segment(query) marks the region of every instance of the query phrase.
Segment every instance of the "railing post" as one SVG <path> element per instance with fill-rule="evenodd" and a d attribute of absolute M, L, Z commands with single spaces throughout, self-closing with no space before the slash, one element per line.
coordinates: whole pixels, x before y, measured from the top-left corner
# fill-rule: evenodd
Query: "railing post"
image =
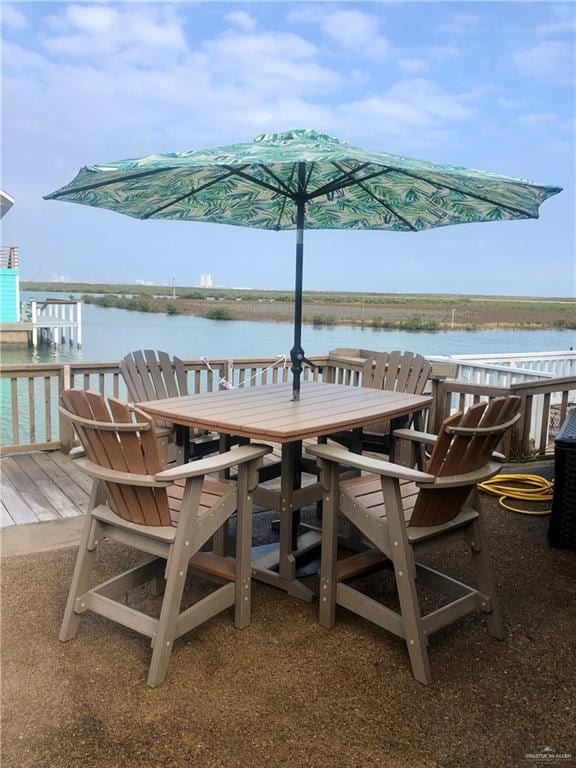
<path fill-rule="evenodd" d="M 433 401 L 428 412 L 427 427 L 428 431 L 434 430 L 436 422 L 436 415 L 438 407 L 438 390 L 439 384 L 443 377 L 431 377 L 430 381 L 431 389 L 430 393 L 433 399 Z"/>
<path fill-rule="evenodd" d="M 82 302 L 78 301 L 76 304 L 77 309 L 76 318 L 77 327 L 76 328 L 76 337 L 77 347 L 80 348 L 82 344 L 82 325 L 81 314 Z"/>
<path fill-rule="evenodd" d="M 62 453 L 68 454 L 74 446 L 74 429 L 68 420 L 59 413 L 59 431 L 60 449 Z M 59 379 L 59 400 L 62 393 L 65 389 L 69 389 L 71 384 L 71 372 L 70 365 L 63 365 L 60 370 Z"/>
<path fill-rule="evenodd" d="M 32 328 L 32 344 L 35 349 L 38 345 L 38 339 L 37 316 L 37 303 L 34 299 L 31 302 L 31 319 L 33 327 Z"/>
<path fill-rule="evenodd" d="M 429 419 L 429 424 L 432 428 L 433 434 L 437 434 L 440 428 L 442 421 L 445 417 L 445 404 L 446 394 L 444 382 L 444 379 L 432 379 L 432 389 L 433 403 L 431 407 Z"/>

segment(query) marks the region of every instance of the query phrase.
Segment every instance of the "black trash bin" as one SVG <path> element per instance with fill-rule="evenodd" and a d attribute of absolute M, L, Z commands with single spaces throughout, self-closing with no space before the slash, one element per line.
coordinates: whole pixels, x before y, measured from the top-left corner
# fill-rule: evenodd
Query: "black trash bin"
<path fill-rule="evenodd" d="M 555 475 L 552 511 L 548 534 L 550 544 L 554 547 L 571 548 L 576 550 L 576 408 L 568 414 L 555 440 Z"/>

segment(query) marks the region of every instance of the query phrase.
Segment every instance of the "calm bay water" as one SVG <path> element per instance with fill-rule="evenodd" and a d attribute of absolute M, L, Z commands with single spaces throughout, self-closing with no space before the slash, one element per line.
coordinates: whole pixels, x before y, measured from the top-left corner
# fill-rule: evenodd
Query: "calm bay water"
<path fill-rule="evenodd" d="M 288 323 L 229 321 L 216 321 L 188 316 L 170 316 L 83 305 L 83 346 L 80 350 L 66 346 L 12 349 L 8 347 L 2 350 L 2 362 L 7 363 L 117 361 L 130 351 L 146 348 L 161 349 L 184 358 L 214 358 L 265 357 L 287 354 L 292 344 L 292 326 Z M 318 328 L 303 326 L 303 345 L 308 355 L 323 354 L 336 347 L 366 348 L 383 351 L 407 349 L 426 355 L 502 353 L 561 351 L 576 346 L 575 331 L 547 330 L 538 331 L 508 330 L 420 332 L 390 331 L 340 326 Z M 0 433 L 3 442 L 12 443 L 11 386 L 7 378 L 0 381 Z M 29 442 L 28 396 L 27 384 L 23 379 L 18 388 L 20 432 L 17 442 Z M 36 440 L 45 440 L 43 379 L 35 381 Z M 45 299 L 47 294 L 24 294 L 23 298 Z M 55 400 L 52 409 L 52 423 L 56 426 L 58 417 Z"/>
<path fill-rule="evenodd" d="M 132 350 L 145 348 L 162 349 L 184 358 L 273 356 L 287 353 L 292 345 L 292 326 L 287 323 L 232 321 L 216 321 L 188 316 L 170 316 L 83 305 L 83 347 L 79 350 L 65 346 L 56 348 L 40 347 L 36 350 L 4 348 L 2 358 L 4 363 L 64 361 L 116 361 Z M 509 330 L 416 332 L 382 330 L 345 326 L 316 328 L 303 326 L 303 346 L 308 355 L 323 354 L 335 347 L 362 347 L 378 350 L 407 349 L 427 355 L 535 352 L 566 350 L 576 345 L 576 332 L 565 330 Z M 22 298 L 46 298 L 46 294 L 25 293 Z"/>

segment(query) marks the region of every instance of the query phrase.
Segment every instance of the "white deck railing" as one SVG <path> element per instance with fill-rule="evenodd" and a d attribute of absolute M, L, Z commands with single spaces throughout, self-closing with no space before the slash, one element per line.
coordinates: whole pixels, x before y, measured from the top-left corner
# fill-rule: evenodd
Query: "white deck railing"
<path fill-rule="evenodd" d="M 576 371 L 573 365 L 576 354 L 570 351 L 566 353 L 543 353 L 539 355 L 488 356 L 490 360 L 499 359 L 499 363 L 479 361 L 478 356 L 432 357 L 433 373 L 430 386 L 435 402 L 432 410 L 430 427 L 438 427 L 442 418 L 479 400 L 514 393 L 523 398 L 523 421 L 510 445 L 519 453 L 528 453 L 532 448 L 543 454 L 570 407 L 576 402 Z M 0 365 L 0 399 L 2 407 L 2 443 L 0 454 L 26 450 L 69 449 L 73 438 L 67 425 L 59 416 L 57 408 L 59 393 L 66 387 L 96 389 L 104 394 L 127 397 L 119 372 L 118 361 L 104 363 L 38 364 Z M 277 358 L 210 359 L 211 371 L 203 360 L 185 360 L 190 393 L 218 390 L 221 377 L 239 387 L 290 380 L 289 367 Z M 362 361 L 359 356 L 350 356 L 350 349 L 345 356 L 340 353 L 314 357 L 315 369 L 305 368 L 304 378 L 355 386 L 361 385 Z M 535 370 L 511 363 L 536 362 L 539 358 L 557 365 L 570 365 L 571 373 L 561 377 L 548 370 Z"/>
<path fill-rule="evenodd" d="M 457 378 L 470 381 L 475 383 L 488 384 L 494 383 L 494 377 L 504 381 L 508 370 L 511 377 L 505 385 L 547 377 L 560 378 L 571 376 L 576 373 L 576 351 L 571 349 L 566 351 L 562 351 L 527 353 L 505 353 L 443 356 L 434 359 L 450 361 L 458 364 L 459 370 Z"/>

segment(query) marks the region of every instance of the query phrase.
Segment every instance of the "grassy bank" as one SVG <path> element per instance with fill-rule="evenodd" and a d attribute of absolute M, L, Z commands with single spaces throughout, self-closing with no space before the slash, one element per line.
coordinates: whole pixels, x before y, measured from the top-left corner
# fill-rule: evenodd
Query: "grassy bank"
<path fill-rule="evenodd" d="M 421 331 L 502 328 L 537 329 L 554 328 L 576 329 L 576 300 L 568 298 L 477 296 L 439 294 L 392 294 L 306 291 L 304 295 L 304 322 L 317 326 L 351 325 L 377 328 Z M 164 286 L 89 284 L 22 283 L 22 289 L 47 293 L 84 293 L 84 301 L 106 307 L 113 307 L 137 311 L 198 316 L 218 320 L 251 320 L 267 322 L 291 322 L 293 315 L 293 295 L 285 291 L 262 291 L 235 289 L 206 289 L 181 287 L 170 289 Z"/>

